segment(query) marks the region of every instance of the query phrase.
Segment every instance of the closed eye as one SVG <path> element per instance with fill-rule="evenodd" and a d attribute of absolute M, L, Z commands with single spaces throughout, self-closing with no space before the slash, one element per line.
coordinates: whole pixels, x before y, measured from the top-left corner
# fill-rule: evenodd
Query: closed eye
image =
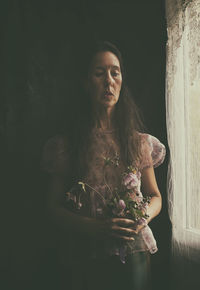
<path fill-rule="evenodd" d="M 117 76 L 121 74 L 117 71 L 113 71 L 115 72 L 112 72 L 112 76 L 116 77 Z"/>

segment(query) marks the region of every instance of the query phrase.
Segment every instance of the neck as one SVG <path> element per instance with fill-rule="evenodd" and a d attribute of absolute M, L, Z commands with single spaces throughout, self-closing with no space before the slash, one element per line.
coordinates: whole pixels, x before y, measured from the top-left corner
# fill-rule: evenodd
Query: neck
<path fill-rule="evenodd" d="M 114 109 L 110 107 L 98 107 L 96 106 L 94 110 L 94 116 L 96 120 L 96 126 L 104 130 L 112 130 L 114 127 L 113 117 Z"/>

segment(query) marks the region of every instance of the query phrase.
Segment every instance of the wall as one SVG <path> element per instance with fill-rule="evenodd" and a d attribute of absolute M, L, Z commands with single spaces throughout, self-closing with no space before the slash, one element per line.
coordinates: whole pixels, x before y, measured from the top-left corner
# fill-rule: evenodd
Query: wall
<path fill-rule="evenodd" d="M 51 279 L 48 285 L 49 277 L 55 275 L 55 263 L 53 247 L 48 238 L 48 231 L 44 222 L 45 194 L 45 183 L 39 172 L 39 163 L 41 155 L 41 151 L 46 139 L 58 132 L 63 121 L 63 117 L 70 109 L 71 100 L 76 82 L 76 60 L 80 50 L 89 39 L 95 37 L 112 41 L 118 45 L 123 54 L 128 73 L 128 82 L 143 113 L 149 132 L 157 137 L 167 145 L 165 123 L 165 54 L 166 32 L 163 1 L 148 1 L 144 2 L 124 1 L 93 1 L 89 0 L 69 1 L 11 1 L 1 1 L 1 18 L 4 25 L 2 48 L 3 53 L 2 66 L 2 116 L 0 130 L 4 140 L 2 144 L 3 201 L 2 205 L 4 238 L 1 266 L 5 283 L 4 288 L 13 289 L 13 285 L 26 289 L 38 289 L 38 283 L 44 287 L 54 285 Z M 163 197 L 163 210 L 159 218 L 154 221 L 152 225 L 156 234 L 160 251 L 152 258 L 155 287 L 159 287 L 160 280 L 165 279 L 167 284 L 167 277 L 169 258 L 170 236 L 170 226 L 167 214 L 166 189 L 166 180 L 167 160 L 165 165 L 157 171 L 158 181 Z"/>

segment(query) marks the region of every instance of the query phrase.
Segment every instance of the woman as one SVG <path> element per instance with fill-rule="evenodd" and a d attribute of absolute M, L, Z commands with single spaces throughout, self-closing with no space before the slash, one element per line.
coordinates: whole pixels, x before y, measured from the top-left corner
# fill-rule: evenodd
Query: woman
<path fill-rule="evenodd" d="M 125 289 L 149 289 L 149 250 L 153 252 L 156 247 L 155 243 L 151 246 L 152 239 L 149 246 L 145 240 L 144 229 L 147 229 L 147 224 L 161 211 L 161 195 L 157 185 L 153 168 L 162 163 L 165 153 L 165 148 L 156 138 L 147 134 L 139 133 L 141 129 L 141 124 L 138 112 L 125 84 L 125 75 L 121 55 L 118 49 L 112 44 L 108 42 L 101 42 L 95 44 L 85 57 L 85 63 L 81 70 L 83 92 L 79 104 L 81 109 L 75 118 L 74 127 L 66 136 L 56 136 L 49 140 L 45 146 L 42 164 L 44 170 L 49 173 L 51 182 L 48 197 L 48 208 L 51 219 L 60 228 L 58 242 L 59 257 L 63 279 L 62 284 L 63 289 Z M 110 216 L 105 214 L 105 202 L 111 198 L 114 191 L 122 186 L 123 175 L 127 168 L 134 168 L 131 174 L 126 176 L 135 176 L 133 172 L 137 172 L 138 183 L 129 188 L 134 189 L 132 195 L 136 193 L 139 197 L 149 195 L 151 198 L 146 211 L 147 216 L 138 222 L 126 216 L 114 214 Z M 81 198 L 77 199 L 77 186 L 78 182 L 86 192 Z M 130 182 L 126 179 L 126 186 Z"/>

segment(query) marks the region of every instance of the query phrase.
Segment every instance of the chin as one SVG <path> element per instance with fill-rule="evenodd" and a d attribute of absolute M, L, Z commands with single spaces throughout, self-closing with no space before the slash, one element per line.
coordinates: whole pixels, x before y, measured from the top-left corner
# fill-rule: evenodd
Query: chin
<path fill-rule="evenodd" d="M 113 100 L 104 100 L 100 103 L 106 107 L 114 107 L 115 106 L 117 102 L 116 102 Z"/>
<path fill-rule="evenodd" d="M 110 108 L 110 109 L 115 107 L 116 103 L 110 102 L 105 102 L 101 104 L 106 108 Z"/>

